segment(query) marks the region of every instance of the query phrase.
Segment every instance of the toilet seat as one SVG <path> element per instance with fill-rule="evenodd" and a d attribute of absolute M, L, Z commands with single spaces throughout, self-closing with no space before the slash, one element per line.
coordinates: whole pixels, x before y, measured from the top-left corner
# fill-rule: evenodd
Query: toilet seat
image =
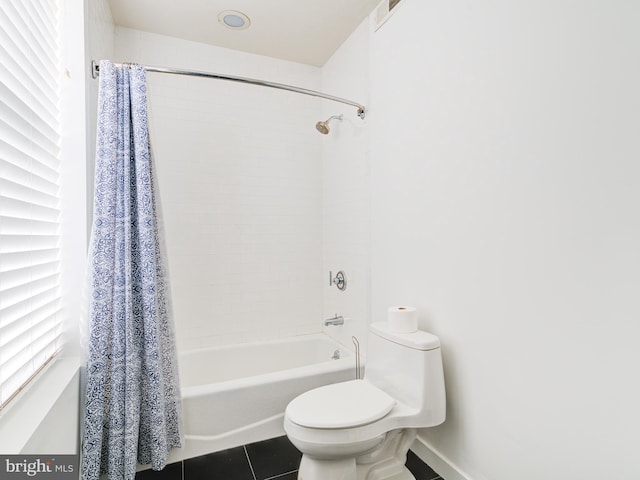
<path fill-rule="evenodd" d="M 306 392 L 292 400 L 286 408 L 286 417 L 292 422 L 303 427 L 323 429 L 335 429 L 355 427 L 377 421 L 389 413 L 396 402 L 391 396 L 364 380 L 354 380 L 320 387 Z"/>

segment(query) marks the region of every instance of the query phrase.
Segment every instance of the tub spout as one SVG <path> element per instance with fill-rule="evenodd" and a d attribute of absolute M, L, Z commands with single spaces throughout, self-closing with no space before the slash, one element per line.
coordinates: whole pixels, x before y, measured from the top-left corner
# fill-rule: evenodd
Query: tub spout
<path fill-rule="evenodd" d="M 338 317 L 337 312 L 334 317 L 325 320 L 324 323 L 325 326 L 333 326 L 342 325 L 344 324 L 344 320 L 343 316 L 339 316 Z"/>

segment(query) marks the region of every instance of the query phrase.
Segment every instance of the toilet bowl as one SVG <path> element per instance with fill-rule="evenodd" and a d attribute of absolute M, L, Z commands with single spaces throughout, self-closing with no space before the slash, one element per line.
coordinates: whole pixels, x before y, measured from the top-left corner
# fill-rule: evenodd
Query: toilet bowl
<path fill-rule="evenodd" d="M 444 381 L 439 338 L 426 332 L 398 333 L 393 331 L 385 321 L 371 324 L 369 331 L 367 364 L 364 378 L 320 387 L 301 394 L 289 403 L 285 412 L 284 429 L 290 440 L 303 454 L 298 477 L 307 480 L 380 480 L 384 479 L 405 480 L 414 478 L 404 466 L 407 452 L 416 436 L 416 429 L 438 425 L 444 421 L 446 412 Z"/>

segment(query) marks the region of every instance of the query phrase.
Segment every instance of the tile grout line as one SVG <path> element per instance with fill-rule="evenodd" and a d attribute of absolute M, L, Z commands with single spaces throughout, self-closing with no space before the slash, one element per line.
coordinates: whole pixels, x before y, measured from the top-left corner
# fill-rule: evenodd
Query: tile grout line
<path fill-rule="evenodd" d="M 298 471 L 297 468 L 296 470 L 292 470 L 288 472 L 286 472 L 270 477 L 264 480 L 274 480 L 281 477 L 285 476 Z"/>
<path fill-rule="evenodd" d="M 185 471 L 184 464 L 184 460 L 182 460 L 181 463 L 181 476 L 182 480 L 186 480 L 185 477 Z"/>
<path fill-rule="evenodd" d="M 243 447 L 245 455 L 247 459 L 253 478 L 253 480 L 257 480 L 257 478 L 250 459 L 248 452 L 246 448 L 246 445 L 243 446 Z"/>

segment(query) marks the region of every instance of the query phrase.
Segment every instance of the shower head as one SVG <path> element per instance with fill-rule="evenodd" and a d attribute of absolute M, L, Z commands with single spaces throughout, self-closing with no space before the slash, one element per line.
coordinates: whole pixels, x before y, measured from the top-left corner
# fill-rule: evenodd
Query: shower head
<path fill-rule="evenodd" d="M 333 116 L 329 117 L 326 121 L 320 121 L 316 123 L 316 128 L 320 133 L 325 135 L 329 133 L 330 129 L 329 128 L 329 123 L 332 119 L 336 119 L 342 121 L 343 119 L 343 115 L 341 114 L 342 115 Z"/>
<path fill-rule="evenodd" d="M 328 134 L 330 130 L 327 121 L 318 121 L 316 124 L 316 128 L 320 133 L 325 135 Z"/>

